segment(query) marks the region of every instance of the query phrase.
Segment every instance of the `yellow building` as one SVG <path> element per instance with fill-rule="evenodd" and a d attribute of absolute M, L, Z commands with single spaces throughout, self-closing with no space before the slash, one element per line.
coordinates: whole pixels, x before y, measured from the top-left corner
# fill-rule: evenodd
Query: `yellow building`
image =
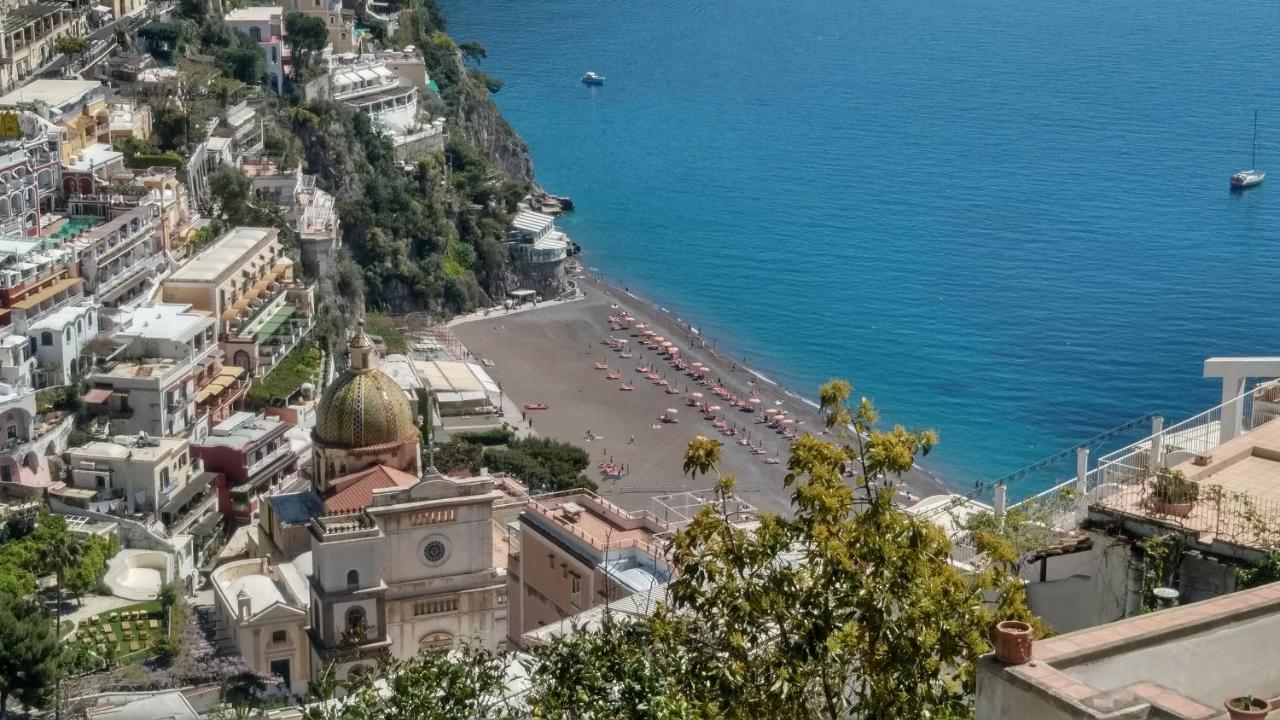
<path fill-rule="evenodd" d="M 295 280 L 293 261 L 285 257 L 277 230 L 270 228 L 239 227 L 230 231 L 169 276 L 162 284 L 161 297 L 164 302 L 181 302 L 210 313 L 218 318 L 217 330 L 227 363 L 243 368 L 256 376 L 264 374 L 297 345 L 313 326 L 314 302 L 312 287 Z"/>

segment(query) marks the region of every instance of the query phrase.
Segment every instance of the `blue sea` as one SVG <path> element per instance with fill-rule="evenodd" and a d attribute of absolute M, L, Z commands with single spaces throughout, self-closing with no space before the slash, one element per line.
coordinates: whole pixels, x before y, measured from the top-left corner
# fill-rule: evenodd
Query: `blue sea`
<path fill-rule="evenodd" d="M 1224 354 L 1280 354 L 1277 252 L 1280 240 L 1280 54 L 1274 46 L 1280 3 L 1264 0 L 1209 3 L 1198 0 L 1031 3 L 1020 0 L 679 0 L 443 0 L 452 35 L 487 47 L 482 69 L 506 82 L 496 101 L 530 146 L 541 184 L 574 198 L 579 210 L 559 223 L 585 248 L 585 264 L 697 325 L 766 375 L 808 397 L 827 377 L 845 377 L 877 402 L 886 421 L 937 428 L 943 442 L 923 464 L 960 487 L 999 476 L 1150 411 L 1178 420 L 1217 403 L 1218 385 L 1201 377 L 1204 358 Z M 1254 109 L 1260 111 L 1258 165 L 1274 173 L 1269 183 L 1240 195 L 1228 192 L 1228 175 L 1249 165 Z M 578 79 L 588 69 L 606 76 L 605 87 L 586 87 Z"/>

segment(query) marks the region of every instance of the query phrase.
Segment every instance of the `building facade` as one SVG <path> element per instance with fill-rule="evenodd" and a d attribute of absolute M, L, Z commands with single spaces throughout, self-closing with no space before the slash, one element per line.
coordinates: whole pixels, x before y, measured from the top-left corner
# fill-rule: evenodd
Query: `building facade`
<path fill-rule="evenodd" d="M 166 278 L 162 285 L 161 295 L 164 301 L 186 303 L 217 318 L 217 331 L 227 364 L 242 368 L 251 376 L 264 375 L 309 333 L 314 323 L 314 298 L 312 286 L 295 280 L 293 262 L 285 256 L 276 230 L 269 228 L 235 228 Z"/>
<path fill-rule="evenodd" d="M 298 458 L 285 435 L 293 425 L 278 418 L 260 416 L 247 412 L 237 412 L 211 428 L 210 435 L 193 448 L 193 453 L 202 460 L 208 469 L 221 475 L 217 490 L 224 515 L 236 523 L 247 523 L 259 507 L 260 497 L 287 483 L 298 475 Z"/>

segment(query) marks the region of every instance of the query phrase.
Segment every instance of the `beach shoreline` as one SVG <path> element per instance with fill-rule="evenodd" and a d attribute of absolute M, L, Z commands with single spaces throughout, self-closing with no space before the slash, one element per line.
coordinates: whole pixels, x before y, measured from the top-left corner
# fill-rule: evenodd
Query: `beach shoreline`
<path fill-rule="evenodd" d="M 723 415 L 739 433 L 727 438 L 686 403 L 693 382 L 662 362 L 660 354 L 631 345 L 636 357 L 624 360 L 604 342 L 610 337 L 636 342 L 630 331 L 610 331 L 609 316 L 626 312 L 678 346 L 685 361 L 705 363 L 724 388 L 739 397 L 759 397 L 761 405 L 787 411 L 799 432 L 822 434 L 824 425 L 817 404 L 733 357 L 725 347 L 704 343 L 706 329 L 689 323 L 666 308 L 590 271 L 573 276 L 581 297 L 521 311 L 472 316 L 449 324 L 471 352 L 494 362 L 493 373 L 508 394 L 520 403 L 547 403 L 550 409 L 525 413 L 535 433 L 587 446 L 594 465 L 617 464 L 629 468 L 625 478 L 600 483 L 600 494 L 632 509 L 647 509 L 648 498 L 666 493 L 704 490 L 715 481 L 707 478 L 690 479 L 680 473 L 684 446 L 697 434 L 724 442 L 722 471 L 737 476 L 739 493 L 760 509 L 788 513 L 791 491 L 783 485 L 790 442 L 756 421 L 758 415 L 732 409 Z M 918 498 L 952 491 L 935 476 L 919 465 L 899 480 L 899 502 L 905 505 Z M 663 366 L 667 382 L 683 391 L 671 395 L 633 370 L 641 361 Z M 666 425 L 656 421 L 664 409 L 678 410 L 679 424 Z M 757 456 L 738 441 L 745 438 L 769 452 Z M 612 385 L 597 368 L 603 362 L 611 375 L 622 374 Z M 632 383 L 636 392 L 618 393 L 615 383 Z M 601 435 L 594 443 L 589 433 Z"/>

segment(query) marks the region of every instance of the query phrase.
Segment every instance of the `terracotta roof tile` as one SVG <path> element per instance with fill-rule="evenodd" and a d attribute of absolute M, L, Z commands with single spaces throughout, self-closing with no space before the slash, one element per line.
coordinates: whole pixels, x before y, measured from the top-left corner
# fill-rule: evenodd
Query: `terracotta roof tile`
<path fill-rule="evenodd" d="M 324 508 L 326 513 L 343 513 L 352 512 L 366 508 L 371 504 L 372 495 L 375 490 L 396 487 L 407 487 L 420 480 L 414 475 L 386 465 L 379 465 L 368 469 L 336 478 L 330 483 L 330 487 L 324 498 Z"/>

